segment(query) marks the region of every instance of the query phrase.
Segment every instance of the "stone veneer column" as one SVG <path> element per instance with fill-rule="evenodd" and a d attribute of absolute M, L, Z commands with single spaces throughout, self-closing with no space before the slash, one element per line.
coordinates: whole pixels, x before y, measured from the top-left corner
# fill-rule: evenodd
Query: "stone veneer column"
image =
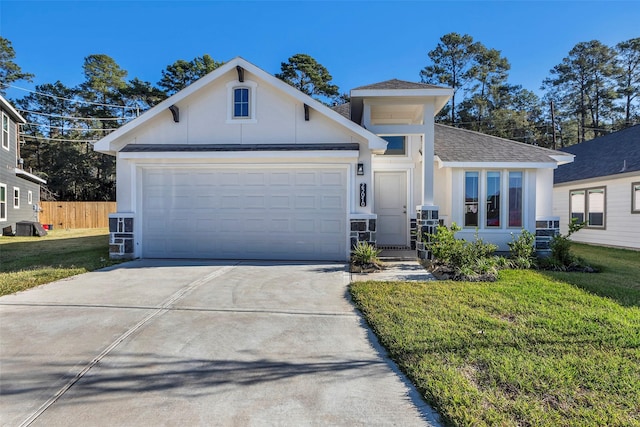
<path fill-rule="evenodd" d="M 560 234 L 560 217 L 549 216 L 547 217 L 542 217 L 536 218 L 535 242 L 535 246 L 538 256 L 545 257 L 551 254 L 550 244 L 553 239 L 553 237 Z"/>
<path fill-rule="evenodd" d="M 417 206 L 416 231 L 416 249 L 418 258 L 431 260 L 433 257 L 431 252 L 428 248 L 428 245 L 431 241 L 431 236 L 436 233 L 437 226 L 439 225 L 438 206 Z"/>
<path fill-rule="evenodd" d="M 109 254 L 111 259 L 134 259 L 134 215 L 125 213 L 114 213 L 109 215 L 109 229 L 110 237 Z"/>
<path fill-rule="evenodd" d="M 375 246 L 376 244 L 376 229 L 377 215 L 373 214 L 353 214 L 350 219 L 350 246 L 352 250 L 356 246 L 358 242 L 366 242 Z"/>

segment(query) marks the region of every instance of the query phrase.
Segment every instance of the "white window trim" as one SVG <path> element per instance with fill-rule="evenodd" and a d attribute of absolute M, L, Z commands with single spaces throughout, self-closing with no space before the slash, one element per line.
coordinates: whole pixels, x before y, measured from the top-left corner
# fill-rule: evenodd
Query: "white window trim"
<path fill-rule="evenodd" d="M 30 189 L 28 192 L 28 204 L 31 205 L 33 204 L 33 193 Z"/>
<path fill-rule="evenodd" d="M 20 188 L 18 187 L 13 187 L 13 208 L 16 209 L 20 209 Z"/>
<path fill-rule="evenodd" d="M 631 198 L 631 213 L 634 214 L 640 214 L 640 209 L 635 209 L 636 203 L 637 203 L 636 192 L 635 190 L 636 186 L 640 186 L 640 182 L 632 182 L 631 187 L 631 193 L 632 191 Z"/>
<path fill-rule="evenodd" d="M 226 124 L 253 124 L 257 123 L 256 109 L 257 99 L 256 93 L 258 85 L 255 81 L 246 80 L 242 82 L 236 80 L 228 82 L 226 85 L 227 91 L 227 117 Z M 234 89 L 238 88 L 245 88 L 249 89 L 249 118 L 240 117 L 236 118 L 234 116 Z"/>
<path fill-rule="evenodd" d="M 5 200 L 0 200 L 0 203 L 4 203 L 5 207 L 4 212 L 4 217 L 0 216 L 0 221 L 7 221 L 8 212 L 7 214 L 8 206 L 8 202 L 7 185 L 5 184 L 1 184 L 0 182 L 0 188 L 4 188 L 4 194 Z"/>
<path fill-rule="evenodd" d="M 505 181 L 506 193 L 505 218 L 505 225 L 507 229 L 523 229 L 525 225 L 524 214 L 525 216 L 525 171 L 516 169 L 509 169 L 505 171 L 506 176 Z M 521 226 L 509 226 L 510 214 L 509 207 L 511 203 L 510 197 L 511 199 L 510 188 L 510 174 L 513 172 L 517 172 L 521 173 L 520 202 L 521 207 L 520 218 Z"/>
<path fill-rule="evenodd" d="M 3 112 L 2 113 L 2 114 L 0 126 L 2 126 L 2 130 L 1 141 L 2 146 L 5 150 L 10 151 L 10 145 L 11 147 L 10 138 L 10 120 L 8 115 Z M 4 128 L 5 117 L 7 122 L 7 126 L 6 131 Z M 5 143 L 5 133 L 6 132 L 7 136 L 6 137 L 6 146 Z"/>

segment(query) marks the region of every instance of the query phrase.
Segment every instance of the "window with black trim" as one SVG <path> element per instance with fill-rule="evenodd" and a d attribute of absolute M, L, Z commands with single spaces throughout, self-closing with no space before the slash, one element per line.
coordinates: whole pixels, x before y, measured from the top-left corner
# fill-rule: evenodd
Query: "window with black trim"
<path fill-rule="evenodd" d="M 19 209 L 20 207 L 20 189 L 17 187 L 13 187 L 13 205 L 14 209 Z"/>
<path fill-rule="evenodd" d="M 6 221 L 7 219 L 7 188 L 6 184 L 0 184 L 0 221 Z"/>
<path fill-rule="evenodd" d="M 570 190 L 570 219 L 576 219 L 579 223 L 586 222 L 586 228 L 599 228 L 604 229 L 606 222 L 606 199 L 605 195 L 606 191 L 606 187 L 591 188 L 575 190 Z"/>
<path fill-rule="evenodd" d="M 640 182 L 635 182 L 633 183 L 632 184 L 632 207 L 631 212 L 635 214 L 640 214 Z"/>
<path fill-rule="evenodd" d="M 383 155 L 406 155 L 406 136 L 381 136 L 381 138 L 387 141 L 387 148 Z"/>

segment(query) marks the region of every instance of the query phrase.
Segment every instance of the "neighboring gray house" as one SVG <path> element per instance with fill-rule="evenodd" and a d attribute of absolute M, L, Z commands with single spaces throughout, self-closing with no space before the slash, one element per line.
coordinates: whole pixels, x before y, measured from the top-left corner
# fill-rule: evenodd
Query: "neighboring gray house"
<path fill-rule="evenodd" d="M 572 240 L 580 242 L 601 245 L 640 249 L 640 124 L 588 141 L 561 149 L 576 156 L 573 163 L 560 166 L 554 173 L 554 214 L 561 217 L 561 230 L 566 233 L 570 218 L 576 218 L 587 223 L 586 227 L 572 236 Z"/>
<path fill-rule="evenodd" d="M 46 181 L 24 170 L 20 154 L 19 135 L 18 125 L 26 123 L 24 118 L 19 114 L 7 100 L 0 96 L 1 135 L 0 158 L 0 228 L 4 229 L 10 227 L 15 233 L 17 221 L 38 221 L 38 215 L 40 195 L 40 183 L 45 185 Z"/>

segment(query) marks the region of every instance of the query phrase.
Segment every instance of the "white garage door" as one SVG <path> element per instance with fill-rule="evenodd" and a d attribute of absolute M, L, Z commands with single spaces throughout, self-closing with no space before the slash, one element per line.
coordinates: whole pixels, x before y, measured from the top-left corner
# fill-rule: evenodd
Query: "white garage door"
<path fill-rule="evenodd" d="M 205 168 L 147 169 L 143 171 L 142 205 L 143 211 L 142 236 L 142 256 L 148 258 L 269 259 L 278 260 L 347 260 L 347 221 L 346 168 L 311 168 L 272 168 L 215 169 Z"/>

